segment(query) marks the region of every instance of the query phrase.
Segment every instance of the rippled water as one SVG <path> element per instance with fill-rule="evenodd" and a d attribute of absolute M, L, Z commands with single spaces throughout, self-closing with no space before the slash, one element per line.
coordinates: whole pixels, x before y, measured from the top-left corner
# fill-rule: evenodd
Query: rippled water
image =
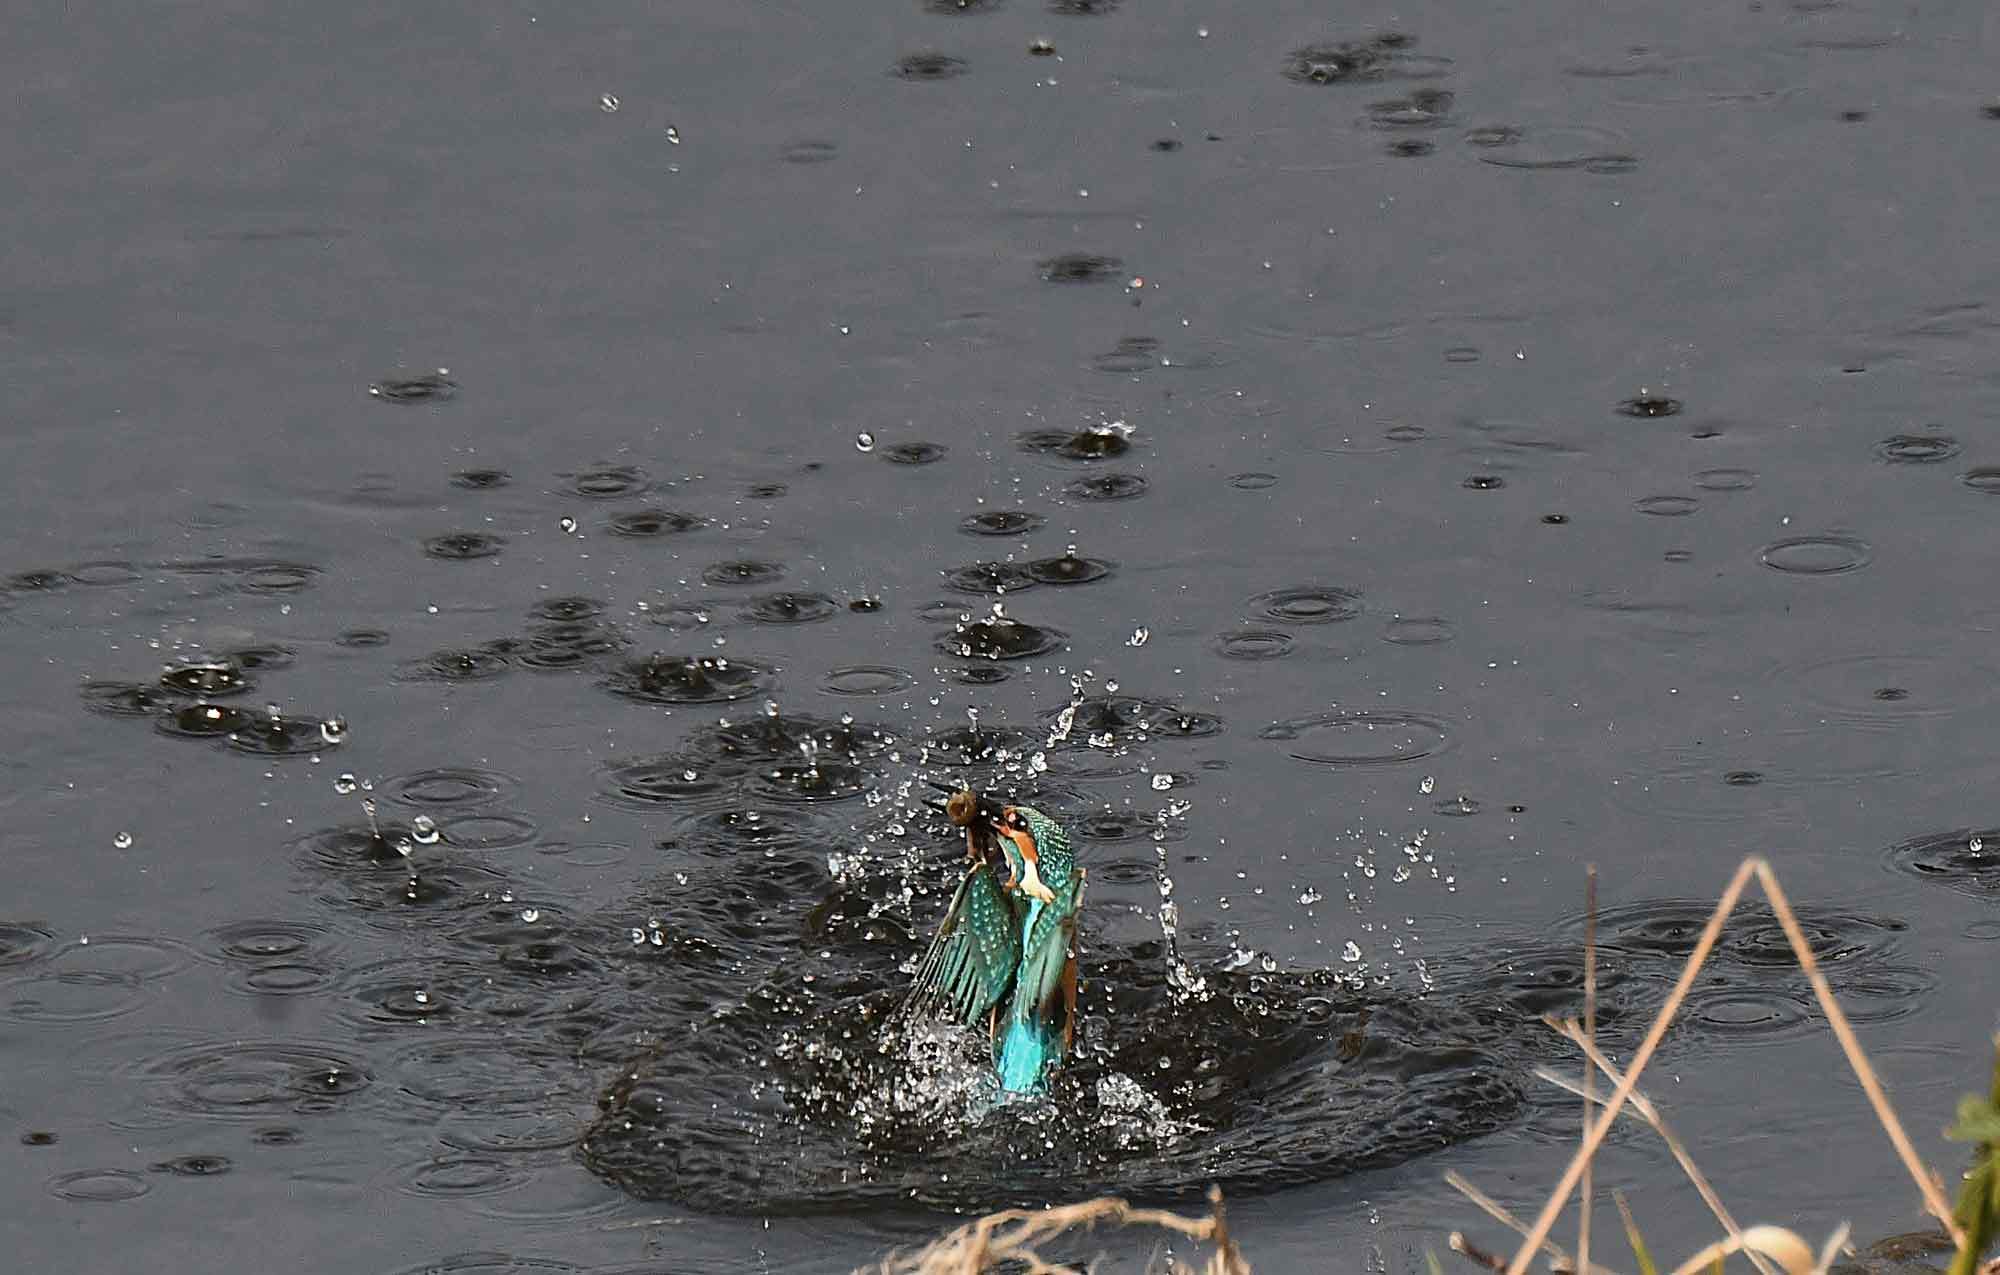
<path fill-rule="evenodd" d="M 1601 869 L 1601 1025 L 1614 1054 L 1632 1048 L 1738 858 L 1770 854 L 1926 1156 L 1988 1041 L 2000 850 L 1991 791 L 1996 305 L 1981 150 L 1997 134 L 1985 7 L 1877 3 L 1240 12 L 1098 0 L 914 1 L 867 11 L 350 7 L 309 26 L 278 10 L 17 15 L 3 59 L 18 199 L 0 327 L 9 393 L 0 666 L 12 736 L 0 804 L 0 1072 L 8 1238 L 23 1269 L 69 1269 L 85 1234 L 104 1265 L 424 1271 L 845 1270 L 961 1211 L 1115 1190 L 1185 1204 L 1219 1181 L 1259 1269 L 1412 1269 L 1470 1214 L 1437 1180 L 1453 1166 L 1527 1208 L 1577 1122 L 1533 1069 L 1569 1061 L 1538 1019 L 1581 1006 L 1582 866 Z M 1745 1216 L 1896 1232 L 1914 1224 L 1767 912 L 1751 905 L 1719 949 L 1649 1083 Z M 885 1019 L 948 894 L 953 852 L 925 779 L 996 785 L 1065 819 L 1089 872 L 1080 1050 L 1046 1106 L 993 1105 L 974 1038 Z M 1613 1143 L 1649 1233 L 1704 1226 L 1641 1136 Z M 1803 1166 L 1764 1131 L 1780 1125 L 1823 1151 Z"/>

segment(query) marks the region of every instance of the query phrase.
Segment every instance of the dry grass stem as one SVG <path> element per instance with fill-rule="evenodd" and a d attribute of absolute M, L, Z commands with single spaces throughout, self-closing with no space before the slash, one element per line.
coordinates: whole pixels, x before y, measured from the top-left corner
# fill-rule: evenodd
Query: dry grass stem
<path fill-rule="evenodd" d="M 1586 866 L 1586 891 L 1583 1031 L 1587 1042 L 1594 1043 L 1596 1020 L 1596 963 L 1597 871 L 1594 863 Z M 1591 1226 L 1594 1203 L 1593 1164 L 1586 1162 L 1579 1186 L 1579 1204 L 1577 1258 L 1579 1267 L 1584 1270 L 1590 1269 Z M 1587 1065 L 1583 1070 L 1582 1101 L 1582 1130 L 1587 1135 L 1594 1114 L 1595 1072 Z"/>
<path fill-rule="evenodd" d="M 1874 1112 L 1912 1180 L 1917 1184 L 1928 1211 L 1938 1218 L 1957 1247 L 1963 1248 L 1967 1240 L 1942 1192 L 1938 1178 L 1920 1160 L 1823 973 L 1773 871 L 1764 859 L 1754 856 L 1744 862 L 1754 866 L 1763 889 L 1829 1021 L 1830 1026 L 1868 1098 Z"/>
<path fill-rule="evenodd" d="M 1456 1171 L 1446 1171 L 1445 1181 L 1495 1220 L 1519 1234 L 1526 1234 L 1528 1227 L 1503 1205 L 1486 1194 Z M 1545 1238 L 1539 1247 L 1547 1254 L 1552 1270 L 1574 1273 L 1580 1269 L 1592 1271 L 1593 1275 L 1613 1275 L 1602 1266 L 1584 1267 L 1572 1261 L 1569 1254 L 1558 1244 Z M 1486 1256 L 1479 1251 L 1454 1245 L 1454 1249 L 1483 1262 Z M 1504 1270 L 1505 1262 L 1498 1262 L 1495 1268 Z"/>
<path fill-rule="evenodd" d="M 1705 1203 L 1730 1237 L 1740 1239 L 1741 1230 L 1709 1181 L 1692 1159 L 1691 1155 L 1654 1104 L 1639 1090 L 1634 1088 L 1630 1105 L 1634 1112 L 1656 1131 Z M 1573 1024 L 1546 1020 L 1558 1031 L 1579 1045 L 1591 1063 L 1604 1072 L 1614 1085 L 1622 1080 L 1622 1074 L 1594 1044 L 1583 1037 Z M 1776 1274 L 1758 1251 L 1753 1248 L 1746 1251 L 1746 1255 L 1763 1275 Z M 1545 1077 L 1560 1085 L 1566 1082 L 1552 1074 Z"/>
<path fill-rule="evenodd" d="M 1071 1231 L 1106 1225 L 1159 1229 L 1212 1247 L 1209 1260 L 1197 1270 L 1176 1265 L 1194 1275 L 1250 1275 L 1251 1269 L 1229 1234 L 1220 1190 L 1210 1189 L 1210 1215 L 1192 1218 L 1163 1209 L 1135 1208 L 1122 1199 L 1107 1197 L 1046 1210 L 1008 1210 L 991 1214 L 957 1228 L 914 1252 L 893 1254 L 868 1271 L 868 1275 L 978 1275 L 1009 1263 L 1029 1275 L 1074 1275 L 1078 1267 L 1045 1259 L 1036 1246 Z"/>
<path fill-rule="evenodd" d="M 1634 1054 L 1628 1070 L 1604 1102 L 1604 1115 L 1586 1128 L 1582 1141 L 1509 1263 L 1506 1275 L 1523 1275 L 1535 1250 L 1542 1246 L 1567 1200 L 1575 1192 L 1591 1161 L 1682 1006 L 1693 983 L 1714 948 L 1723 927 L 1753 876 L 1760 884 L 1884 1130 L 1931 1213 L 1939 1219 L 1957 1246 L 1964 1247 L 1965 1236 L 1944 1200 L 1939 1179 L 1923 1167 L 1825 979 L 1770 864 L 1757 855 L 1745 858 L 1728 882 L 1671 992 Z"/>
<path fill-rule="evenodd" d="M 1505 1260 L 1496 1255 L 1478 1247 L 1465 1237 L 1462 1232 L 1452 1232 L 1448 1238 L 1448 1245 L 1453 1251 L 1494 1272 L 1504 1272 L 1506 1268 Z"/>

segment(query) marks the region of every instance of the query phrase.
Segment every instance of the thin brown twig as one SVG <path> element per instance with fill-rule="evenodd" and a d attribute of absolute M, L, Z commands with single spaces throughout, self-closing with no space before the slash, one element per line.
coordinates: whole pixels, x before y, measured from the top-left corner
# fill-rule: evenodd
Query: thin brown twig
<path fill-rule="evenodd" d="M 979 1275 L 1005 1263 L 1013 1263 L 1030 1275 L 1074 1275 L 1075 1267 L 1046 1260 L 1035 1245 L 1072 1229 L 1091 1228 L 1101 1223 L 1157 1228 L 1210 1245 L 1213 1253 L 1200 1275 L 1251 1275 L 1250 1267 L 1229 1234 L 1221 1210 L 1221 1193 L 1211 1190 L 1209 1217 L 1188 1217 L 1165 1210 L 1133 1207 L 1121 1198 L 1109 1197 L 1043 1210 L 1006 1209 L 958 1227 L 914 1253 L 893 1253 L 871 1269 L 874 1275 Z"/>
<path fill-rule="evenodd" d="M 1594 863 L 1586 866 L 1586 894 L 1584 960 L 1584 1031 L 1586 1041 L 1594 1042 L 1596 1026 L 1596 969 L 1597 871 Z M 1587 1160 L 1579 1184 L 1579 1204 L 1577 1262 L 1578 1268 L 1587 1272 L 1590 1267 L 1591 1227 L 1594 1198 L 1593 1162 Z M 1594 1113 L 1595 1072 L 1586 1065 L 1583 1069 L 1582 1120 L 1583 1131 L 1587 1136 Z"/>
<path fill-rule="evenodd" d="M 1636 1115 L 1655 1130 L 1729 1237 L 1741 1242 L 1742 1229 L 1722 1202 L 1718 1194 L 1656 1107 L 1643 1092 L 1634 1088 L 1629 1105 Z M 1622 1074 L 1596 1046 L 1588 1040 L 1573 1021 L 1557 1020 L 1551 1016 L 1544 1019 L 1552 1028 L 1582 1048 L 1588 1060 L 1615 1085 L 1623 1079 Z M 1775 1269 L 1753 1248 L 1744 1253 L 1763 1275 L 1776 1275 Z M 1549 1073 L 1546 1077 L 1567 1089 L 1567 1080 Z"/>
<path fill-rule="evenodd" d="M 1523 1275 L 1534 1250 L 1547 1239 L 1548 1232 L 1657 1049 L 1751 877 L 1756 876 L 1784 930 L 1877 1117 L 1923 1197 L 1927 1210 L 1937 1217 L 1956 1245 L 1963 1248 L 1965 1236 L 1944 1200 L 1940 1181 L 1922 1165 L 1825 979 L 1770 865 L 1760 856 L 1747 856 L 1731 877 L 1667 999 L 1642 1040 L 1625 1075 L 1605 1101 L 1603 1117 L 1587 1129 L 1582 1142 L 1508 1265 L 1507 1275 Z"/>
<path fill-rule="evenodd" d="M 1773 870 L 1761 858 L 1753 860 L 1762 887 L 1828 1019 L 1829 1024 L 1887 1136 L 1924 1199 L 1925 1207 L 1940 1221 L 1956 1246 L 1963 1248 L 1967 1239 L 1933 1174 L 1922 1163 L 1894 1111 L 1831 988 L 1825 978 Z"/>
<path fill-rule="evenodd" d="M 1580 1178 L 1659 1045 L 1716 942 L 1723 925 L 1761 859 L 1754 856 L 1745 860 L 1732 876 L 1672 991 L 1635 1053 L 1626 1077 L 1605 1102 L 1605 1114 L 1585 1132 L 1584 1138 L 1508 1266 L 1507 1275 L 1523 1275 L 1533 1253 L 1543 1241 Z"/>
<path fill-rule="evenodd" d="M 1494 1272 L 1505 1272 L 1506 1262 L 1496 1255 L 1477 1247 L 1460 1232 L 1453 1231 L 1448 1238 L 1448 1245 L 1453 1251 Z"/>

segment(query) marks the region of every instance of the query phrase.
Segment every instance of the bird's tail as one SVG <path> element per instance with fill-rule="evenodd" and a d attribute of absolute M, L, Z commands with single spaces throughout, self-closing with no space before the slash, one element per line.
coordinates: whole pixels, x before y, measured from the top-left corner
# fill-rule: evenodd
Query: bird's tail
<path fill-rule="evenodd" d="M 1064 1044 L 1061 1033 L 1052 1030 L 1032 1018 L 1011 1018 L 1006 1027 L 996 1066 L 1000 1087 L 1006 1093 L 1029 1094 L 1041 1092 L 1051 1066 L 1062 1056 Z"/>

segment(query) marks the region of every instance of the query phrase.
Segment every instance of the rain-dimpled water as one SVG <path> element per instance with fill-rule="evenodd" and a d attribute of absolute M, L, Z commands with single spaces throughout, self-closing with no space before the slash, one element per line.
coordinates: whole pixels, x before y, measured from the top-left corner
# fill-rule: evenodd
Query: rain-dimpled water
<path fill-rule="evenodd" d="M 2000 899 L 1993 579 L 2000 470 L 1992 17 L 1972 2 L 1227 9 L 1108 0 L 879 5 L 22 9 L 1 54 L 14 197 L 0 319 L 6 401 L 0 661 L 11 738 L 0 795 L 0 1226 L 17 1269 L 385 1272 L 846 1271 L 983 1211 L 1112 1195 L 1199 1210 L 1213 1184 L 1257 1269 L 1417 1272 L 1453 1229 L 1506 1238 L 1441 1181 L 1454 1168 L 1531 1215 L 1578 1135 L 1578 1101 L 1536 1077 L 1576 1059 L 1542 1019 L 1583 1012 L 1586 865 L 1598 868 L 1596 1029 L 1614 1058 L 1634 1051 L 1740 858 L 1767 854 L 1923 1155 L 1951 1176 L 1960 1154 L 1937 1137 L 1988 1051 Z M 1645 1083 L 1744 1219 L 1880 1236 L 1920 1221 L 1772 910 L 1738 910 Z M 1074 1048 L 1040 1093 L 1005 1092 L 988 1030 L 905 1011 L 910 987 L 967 863 L 938 786 L 1039 810 L 1066 828 L 1084 873 Z M 1631 1194 L 1649 1235 L 1707 1234 L 1706 1211 L 1636 1126 L 1613 1133 L 1598 1179 Z"/>

